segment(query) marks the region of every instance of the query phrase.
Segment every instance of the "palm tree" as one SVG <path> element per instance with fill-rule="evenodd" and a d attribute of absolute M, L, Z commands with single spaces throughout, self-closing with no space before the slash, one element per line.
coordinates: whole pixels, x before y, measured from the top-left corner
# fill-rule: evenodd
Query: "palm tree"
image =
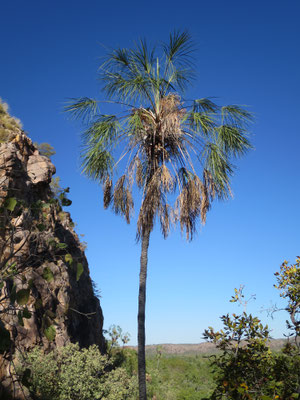
<path fill-rule="evenodd" d="M 247 137 L 248 127 L 252 117 L 250 113 L 240 106 L 232 105 L 221 107 L 207 97 L 189 101 L 180 96 L 194 78 L 192 56 L 193 46 L 188 32 L 175 32 L 170 34 L 169 41 L 155 48 L 149 48 L 146 41 L 142 40 L 131 49 L 118 48 L 109 54 L 100 68 L 100 78 L 107 98 L 106 102 L 114 104 L 120 108 L 120 114 L 105 114 L 98 111 L 100 101 L 88 98 L 73 99 L 65 109 L 76 118 L 82 119 L 87 125 L 83 134 L 82 169 L 87 176 L 103 184 L 104 200 L 104 208 L 111 206 L 115 213 L 123 215 L 129 224 L 134 205 L 132 190 L 135 183 L 143 195 L 137 222 L 137 239 L 141 241 L 138 311 L 138 355 L 139 399 L 146 400 L 145 329 L 146 284 L 149 241 L 156 219 L 160 222 L 162 234 L 166 238 L 172 225 L 178 222 L 187 239 L 192 241 L 198 219 L 205 223 L 206 215 L 214 198 L 226 199 L 231 195 L 230 181 L 234 168 L 232 160 L 244 154 L 251 146 Z M 124 173 L 112 184 L 118 162 L 124 165 Z"/>

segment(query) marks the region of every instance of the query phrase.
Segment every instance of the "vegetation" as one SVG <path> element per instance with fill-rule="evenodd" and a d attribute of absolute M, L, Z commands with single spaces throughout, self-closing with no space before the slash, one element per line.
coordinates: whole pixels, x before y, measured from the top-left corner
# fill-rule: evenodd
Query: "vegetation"
<path fill-rule="evenodd" d="M 210 326 L 205 332 L 204 337 L 216 344 L 218 352 L 213 354 L 184 356 L 163 354 L 161 346 L 157 346 L 156 353 L 147 357 L 146 379 L 147 383 L 147 396 L 153 400 L 226 400 L 290 400 L 299 398 L 300 384 L 299 301 L 300 258 L 297 258 L 296 263 L 291 265 L 285 261 L 282 265 L 280 271 L 276 273 L 277 282 L 276 286 L 288 303 L 285 309 L 289 314 L 290 319 L 286 322 L 290 332 L 288 340 L 280 352 L 271 352 L 269 345 L 270 333 L 267 326 L 263 326 L 258 318 L 246 312 L 247 303 L 244 299 L 243 288 L 236 290 L 231 302 L 239 302 L 244 306 L 244 312 L 240 315 L 225 315 L 221 317 L 225 328 L 217 332 Z M 45 355 L 39 347 L 26 354 L 20 354 L 18 372 L 19 378 L 35 399 L 72 400 L 80 399 L 95 400 L 106 399 L 117 400 L 121 399 L 136 400 L 138 393 L 137 377 L 138 365 L 138 358 L 135 350 L 124 348 L 130 336 L 118 326 L 113 325 L 108 329 L 107 355 L 101 355 L 97 347 L 93 346 L 88 349 L 79 349 L 78 345 L 71 344 L 64 348 L 57 349 Z"/>
<path fill-rule="evenodd" d="M 100 79 L 109 102 L 121 107 L 120 113 L 107 115 L 98 109 L 98 101 L 87 98 L 74 99 L 65 109 L 76 118 L 82 119 L 86 126 L 83 138 L 82 169 L 87 176 L 104 184 L 104 207 L 111 205 L 114 212 L 124 216 L 129 224 L 134 204 L 132 190 L 134 182 L 141 189 L 142 199 L 137 225 L 137 237 L 142 243 L 140 265 L 138 325 L 139 400 L 146 400 L 145 332 L 145 310 L 148 251 L 150 237 L 156 218 L 159 219 L 164 239 L 168 236 L 171 225 L 178 223 L 190 241 L 193 237 L 198 219 L 204 223 L 212 201 L 216 198 L 225 199 L 230 196 L 230 178 L 233 173 L 233 159 L 243 155 L 251 146 L 247 136 L 249 123 L 252 119 L 251 114 L 240 106 L 230 105 L 221 107 L 208 98 L 199 98 L 192 101 L 184 100 L 181 95 L 194 78 L 192 58 L 193 48 L 191 40 L 187 33 L 175 32 L 169 36 L 169 41 L 156 48 L 150 48 L 145 41 L 141 41 L 132 49 L 118 48 L 110 53 L 100 69 Z M 118 177 L 113 190 L 113 179 L 118 163 L 124 167 L 124 173 Z"/>
<path fill-rule="evenodd" d="M 29 311 L 28 307 L 31 293 L 36 290 L 34 279 L 28 279 L 27 272 L 42 259 L 43 255 L 36 252 L 29 252 L 29 244 L 35 249 L 42 248 L 46 252 L 56 261 L 63 260 L 73 266 L 77 282 L 83 272 L 83 267 L 80 260 L 73 260 L 66 243 L 60 243 L 57 237 L 42 234 L 48 232 L 52 232 L 53 224 L 52 213 L 59 218 L 64 219 L 63 207 L 71 204 L 71 200 L 67 199 L 65 194 L 69 189 L 62 189 L 57 198 L 51 197 L 46 201 L 39 200 L 29 204 L 9 194 L 4 198 L 0 200 L 0 289 L 1 293 L 0 306 L 0 316 L 8 315 L 17 316 L 18 325 L 24 326 L 24 319 L 29 319 L 34 311 Z M 0 319 L 0 354 L 12 354 L 15 346 L 11 340 L 9 332 Z M 55 315 L 44 314 L 42 318 L 43 333 L 49 341 L 54 340 L 56 333 L 54 323 Z M 49 267 L 45 267 L 42 276 L 38 279 L 43 279 L 46 286 L 54 279 L 53 273 Z M 23 234 L 22 227 L 18 222 L 24 214 L 30 223 L 29 229 Z M 41 307 L 42 300 L 37 300 L 34 308 L 36 313 Z"/>
<path fill-rule="evenodd" d="M 22 129 L 22 125 L 19 119 L 16 118 L 9 115 L 8 111 L 9 107 L 8 107 L 7 103 L 3 102 L 0 97 L 0 144 L 4 142 L 6 142 L 12 140 L 16 132 L 17 130 L 17 132 Z"/>
<path fill-rule="evenodd" d="M 45 355 L 38 347 L 21 359 L 20 357 L 21 367 L 18 372 L 23 374 L 23 382 L 29 389 L 30 393 L 35 399 L 48 400 L 94 400 L 98 399 L 117 400 L 135 399 L 136 386 L 134 377 L 129 377 L 124 368 L 114 368 L 113 361 L 106 356 L 101 354 L 97 346 L 92 346 L 88 349 L 80 349 L 77 344 L 71 344 L 57 349 Z"/>
<path fill-rule="evenodd" d="M 212 363 L 216 373 L 216 387 L 211 397 L 212 400 L 219 399 L 228 399 L 239 400 L 248 399 L 257 400 L 292 399 L 299 398 L 300 392 L 300 344 L 299 340 L 300 328 L 300 321 L 296 318 L 300 311 L 300 285 L 300 258 L 298 257 L 294 265 L 289 265 L 287 261 L 282 264 L 280 272 L 275 273 L 278 283 L 274 286 L 281 291 L 281 296 L 289 300 L 286 309 L 290 318 L 286 325 L 290 331 L 289 340 L 279 354 L 271 353 L 267 342 L 270 338 L 270 332 L 267 326 L 263 326 L 258 318 L 244 312 L 240 315 L 233 314 L 231 318 L 228 314 L 221 317 L 224 326 L 222 330 L 215 332 L 211 326 L 204 332 L 204 337 L 214 342 L 221 351 L 220 356 L 214 356 Z M 243 303 L 243 291 L 235 289 L 235 295 L 231 301 L 239 301 Z"/>
<path fill-rule="evenodd" d="M 168 357 L 163 355 L 158 363 L 157 357 L 153 357 L 147 358 L 147 394 L 150 399 L 165 400 L 195 400 L 206 399 L 212 392 L 215 386 L 208 356 L 204 355 L 186 356 L 173 355 Z"/>
<path fill-rule="evenodd" d="M 53 146 L 52 147 L 49 143 L 43 142 L 45 143 L 40 143 L 34 142 L 35 147 L 39 150 L 40 155 L 47 156 L 45 157 L 52 158 L 50 157 L 56 154 L 56 152 Z"/>

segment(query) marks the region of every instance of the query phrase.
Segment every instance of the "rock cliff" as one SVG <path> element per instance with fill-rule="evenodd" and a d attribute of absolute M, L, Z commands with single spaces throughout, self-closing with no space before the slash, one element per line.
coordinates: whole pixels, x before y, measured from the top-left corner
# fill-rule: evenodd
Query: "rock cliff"
<path fill-rule="evenodd" d="M 105 344 L 102 332 L 103 318 L 98 298 L 95 296 L 86 258 L 81 244 L 73 228 L 73 224 L 69 214 L 62 209 L 67 202 L 63 191 L 59 197 L 52 192 L 50 185 L 51 177 L 55 172 L 55 168 L 48 157 L 41 155 L 28 137 L 0 104 L 0 289 L 0 380 L 2 387 L 0 391 L 0 399 L 4 398 L 4 392 L 10 393 L 14 390 L 13 398 L 23 398 L 17 383 L 13 384 L 15 379 L 14 362 L 16 354 L 37 345 L 43 346 L 45 350 L 77 341 L 82 348 L 97 343 L 103 352 Z"/>

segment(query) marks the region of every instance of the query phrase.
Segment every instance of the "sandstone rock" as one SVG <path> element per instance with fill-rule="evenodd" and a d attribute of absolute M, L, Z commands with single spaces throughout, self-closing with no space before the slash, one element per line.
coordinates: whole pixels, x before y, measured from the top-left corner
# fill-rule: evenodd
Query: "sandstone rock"
<path fill-rule="evenodd" d="M 47 157 L 36 154 L 37 155 L 33 155 L 29 156 L 27 164 L 27 172 L 28 176 L 33 184 L 36 184 L 42 182 L 46 183 L 50 183 L 51 181 L 52 176 L 56 171 L 54 166 L 51 162 Z"/>
<path fill-rule="evenodd" d="M 57 346 L 63 346 L 70 342 L 78 342 L 81 347 L 87 347 L 95 343 L 105 352 L 105 343 L 102 332 L 103 317 L 98 298 L 94 294 L 87 261 L 80 242 L 74 230 L 69 213 L 62 211 L 61 207 L 51 191 L 49 184 L 56 169 L 48 158 L 40 155 L 30 139 L 23 133 L 19 132 L 12 141 L 0 144 L 0 205 L 4 204 L 5 198 L 13 198 L 17 200 L 15 215 L 8 216 L 7 209 L 0 217 L 0 282 L 8 265 L 14 263 L 18 272 L 14 279 L 4 279 L 4 285 L 0 292 L 0 317 L 4 325 L 9 331 L 13 345 L 10 352 L 0 355 L 0 399 L 7 397 L 18 399 L 24 398 L 12 369 L 12 361 L 17 350 L 24 351 L 29 350 L 38 344 L 47 351 Z M 17 308 L 11 305 L 8 297 L 13 289 L 13 284 L 17 291 L 24 290 L 30 293 L 26 306 L 32 317 L 23 319 L 23 327 L 19 320 Z M 49 341 L 44 335 L 45 327 L 50 324 L 55 327 L 56 335 L 53 341 Z M 77 274 L 78 264 L 83 271 L 79 278 Z"/>

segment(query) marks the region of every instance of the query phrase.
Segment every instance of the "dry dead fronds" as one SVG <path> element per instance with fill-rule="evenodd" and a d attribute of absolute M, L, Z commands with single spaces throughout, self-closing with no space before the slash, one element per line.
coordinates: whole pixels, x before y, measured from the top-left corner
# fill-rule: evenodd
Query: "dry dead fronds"
<path fill-rule="evenodd" d="M 181 108 L 181 104 L 180 97 L 175 94 L 170 94 L 160 100 L 160 113 L 159 117 L 160 121 L 160 134 L 165 138 L 171 135 L 173 136 L 182 135 L 181 126 L 181 122 L 183 117 L 185 113 L 185 110 Z"/>
<path fill-rule="evenodd" d="M 136 160 L 136 182 L 138 187 L 141 188 L 143 186 L 144 180 L 144 176 L 142 163 L 140 159 L 138 157 Z"/>
<path fill-rule="evenodd" d="M 124 215 L 127 223 L 130 223 L 130 220 L 131 214 L 134 208 L 134 205 L 132 196 L 131 191 L 125 183 L 126 177 L 124 174 L 122 177 L 120 177 L 115 186 L 114 192 L 113 195 L 113 207 L 116 214 L 119 214 Z"/>
<path fill-rule="evenodd" d="M 103 193 L 104 208 L 107 209 L 111 202 L 112 198 L 112 180 L 108 177 L 107 177 L 104 184 Z"/>
<path fill-rule="evenodd" d="M 174 187 L 174 180 L 169 170 L 166 166 L 167 165 L 163 164 L 158 171 L 158 176 L 160 173 L 160 178 L 162 189 L 162 191 L 168 193 L 173 191 Z"/>
<path fill-rule="evenodd" d="M 144 232 L 147 230 L 151 231 L 153 228 L 155 217 L 159 209 L 161 202 L 162 195 L 161 186 L 160 175 L 158 169 L 147 185 L 145 195 L 141 207 L 138 219 L 137 226 L 137 236 L 138 238 L 142 237 Z"/>
<path fill-rule="evenodd" d="M 198 177 L 194 175 L 184 186 L 176 201 L 175 205 L 176 209 L 176 214 L 178 218 L 180 223 L 181 231 L 186 231 L 186 236 L 187 240 L 192 240 L 194 234 L 196 230 L 196 223 L 199 216 L 203 224 L 205 222 L 207 210 L 209 209 L 209 201 L 205 187 L 201 181 Z"/>
<path fill-rule="evenodd" d="M 171 192 L 174 188 L 174 180 L 168 168 L 164 164 L 158 168 L 149 182 L 146 187 L 145 197 L 144 197 L 140 211 L 138 221 L 138 229 L 137 238 L 142 237 L 143 233 L 146 229 L 151 231 L 153 228 L 156 216 L 159 215 L 163 234 L 166 238 L 170 229 L 170 223 L 173 221 L 170 217 L 171 206 L 167 205 L 164 200 L 166 193 Z"/>
<path fill-rule="evenodd" d="M 170 231 L 170 227 L 174 221 L 172 219 L 172 207 L 168 204 L 162 204 L 159 211 L 160 220 L 161 230 L 164 237 L 166 239 Z"/>

